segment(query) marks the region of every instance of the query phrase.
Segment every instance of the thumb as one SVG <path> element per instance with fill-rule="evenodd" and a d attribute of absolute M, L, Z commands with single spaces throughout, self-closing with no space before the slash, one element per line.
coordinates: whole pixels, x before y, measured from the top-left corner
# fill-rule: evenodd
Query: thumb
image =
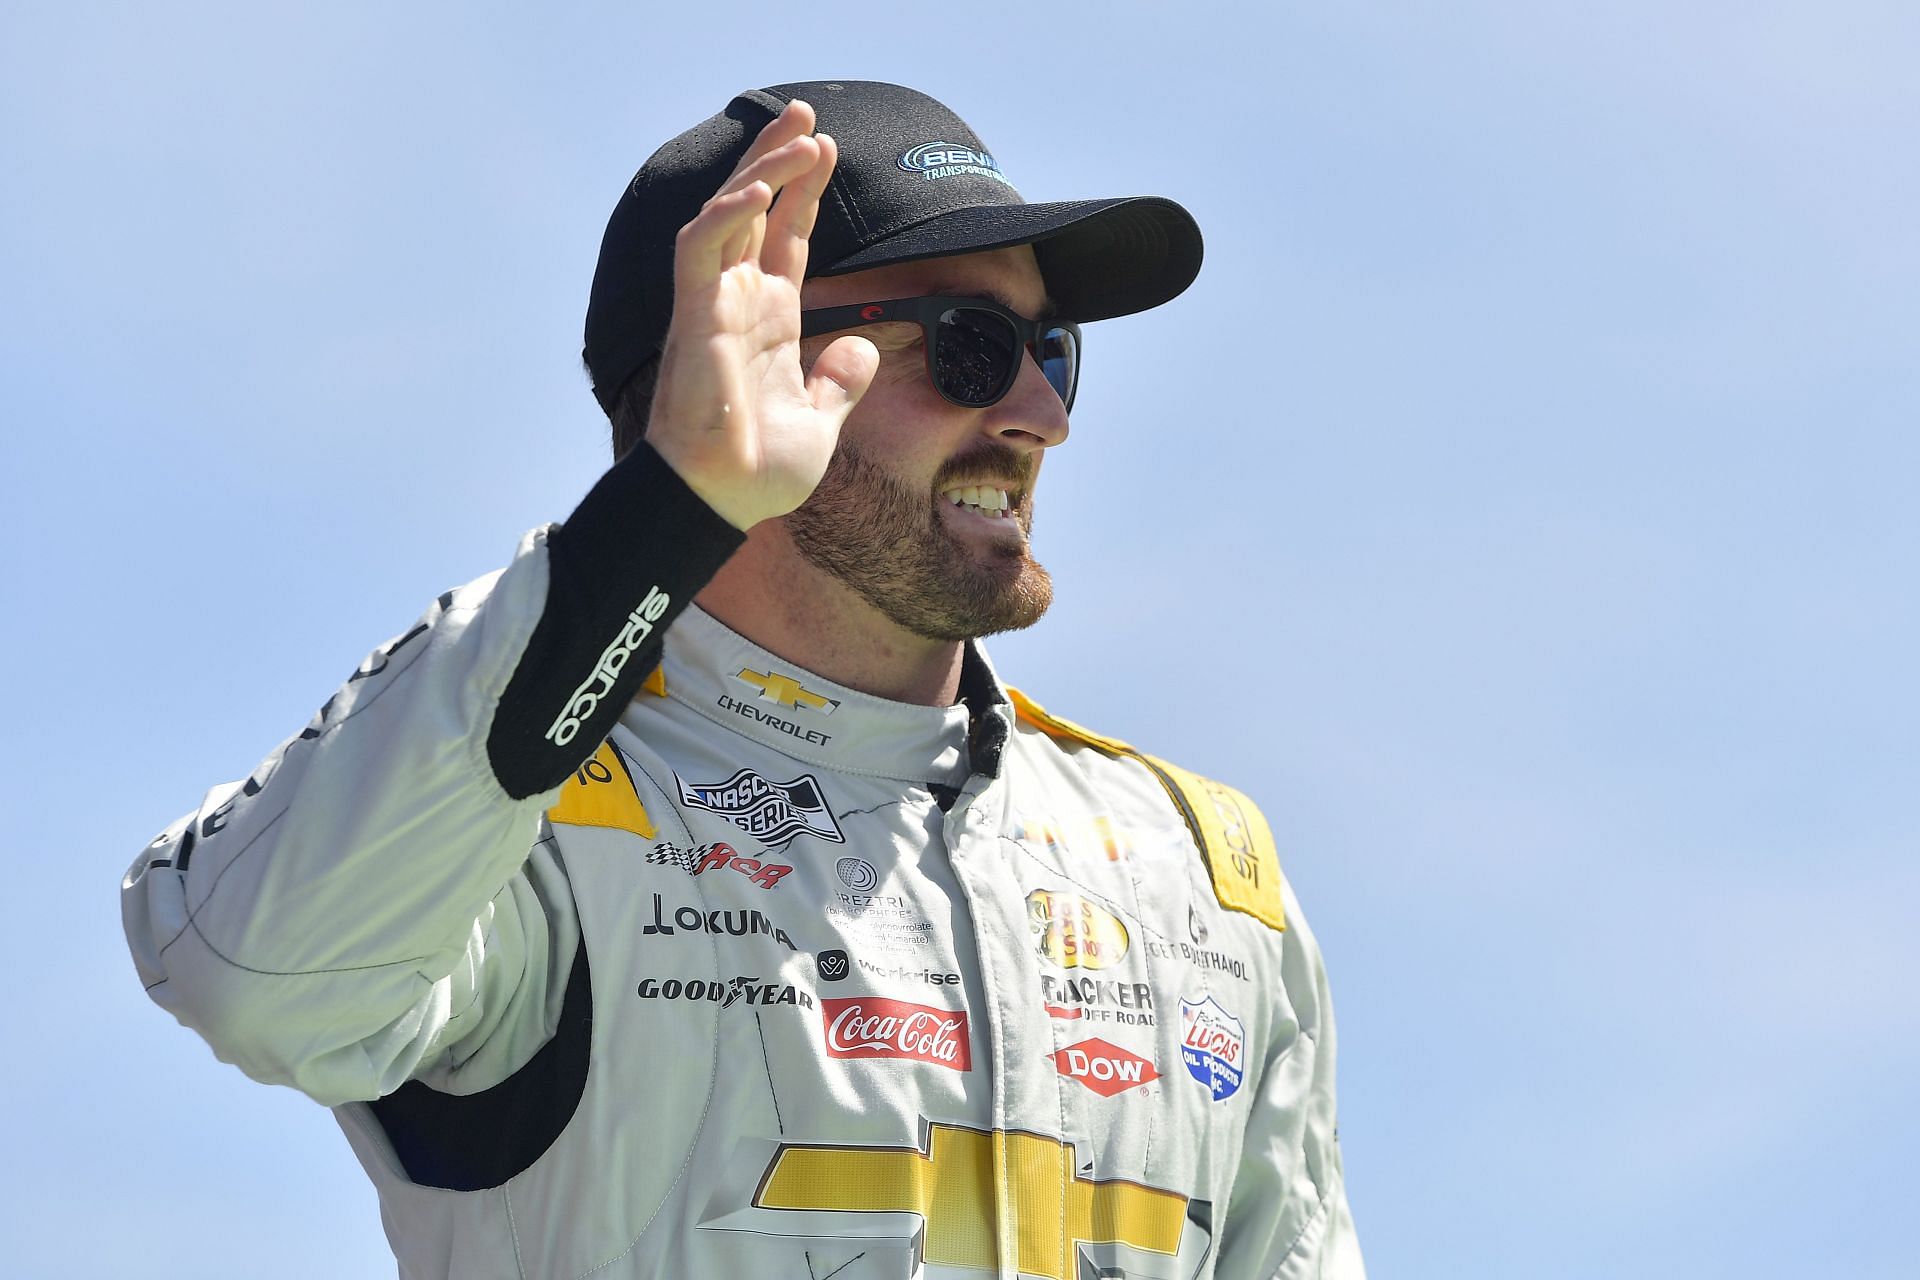
<path fill-rule="evenodd" d="M 806 380 L 807 393 L 815 408 L 833 414 L 842 422 L 867 391 L 878 369 L 879 357 L 876 347 L 868 338 L 849 334 L 831 343 L 814 362 Z"/>

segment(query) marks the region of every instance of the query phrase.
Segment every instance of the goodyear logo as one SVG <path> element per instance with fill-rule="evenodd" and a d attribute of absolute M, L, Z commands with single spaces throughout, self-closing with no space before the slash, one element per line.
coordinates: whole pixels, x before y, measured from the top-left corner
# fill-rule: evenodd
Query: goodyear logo
<path fill-rule="evenodd" d="M 1129 950 L 1130 938 L 1126 926 L 1110 912 L 1082 895 L 1038 888 L 1026 897 L 1029 927 L 1039 955 L 1062 968 L 1104 969 L 1119 962 Z"/>
<path fill-rule="evenodd" d="M 898 166 L 903 170 L 919 174 L 923 181 L 932 181 L 953 176 L 970 175 L 990 178 L 1011 186 L 992 155 L 964 145 L 945 141 L 932 141 L 914 147 L 898 156 Z"/>

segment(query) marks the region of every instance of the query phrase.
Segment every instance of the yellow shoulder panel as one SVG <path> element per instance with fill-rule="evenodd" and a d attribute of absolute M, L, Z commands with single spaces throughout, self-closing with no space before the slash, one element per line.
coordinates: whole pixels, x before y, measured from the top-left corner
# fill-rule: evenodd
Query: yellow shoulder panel
<path fill-rule="evenodd" d="M 1277 848 L 1269 825 L 1253 801 L 1237 789 L 1183 769 L 1164 760 L 1142 755 L 1141 760 L 1158 775 L 1186 817 L 1206 855 L 1217 898 L 1223 907 L 1248 914 L 1277 930 L 1285 930 L 1284 905 Z"/>
<path fill-rule="evenodd" d="M 630 831 L 647 838 L 656 838 L 657 832 L 611 742 L 603 742 L 593 757 L 583 765 L 565 785 L 556 804 L 547 813 L 552 823 L 606 827 Z"/>
<path fill-rule="evenodd" d="M 1135 755 L 1140 754 L 1132 746 L 1121 740 L 1104 736 L 1073 722 L 1052 715 L 1017 689 L 1008 686 L 1007 691 L 1015 708 L 1017 716 L 1052 736 L 1077 740 L 1115 755 Z"/>
<path fill-rule="evenodd" d="M 1220 905 L 1251 916 L 1277 930 L 1285 930 L 1284 904 L 1277 848 L 1269 824 L 1251 799 L 1238 790 L 1146 754 L 1118 739 L 1107 737 L 1049 713 L 1018 690 L 1007 689 L 1019 717 L 1052 736 L 1079 741 L 1111 754 L 1138 759 L 1159 779 L 1186 822 L 1208 866 Z"/>

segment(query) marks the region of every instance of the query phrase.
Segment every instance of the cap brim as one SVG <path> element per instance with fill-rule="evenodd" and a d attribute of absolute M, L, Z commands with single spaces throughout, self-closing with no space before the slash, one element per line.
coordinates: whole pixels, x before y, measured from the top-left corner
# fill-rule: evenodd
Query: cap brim
<path fill-rule="evenodd" d="M 1183 292 L 1197 275 L 1202 259 L 1202 237 L 1192 216 L 1176 202 L 1160 197 L 1126 197 L 1100 200 L 968 207 L 952 210 L 912 226 L 831 264 L 816 264 L 809 275 L 833 276 L 884 265 L 1032 243 L 1043 277 L 1062 318 L 1085 322 L 1129 314 L 1156 307 Z"/>

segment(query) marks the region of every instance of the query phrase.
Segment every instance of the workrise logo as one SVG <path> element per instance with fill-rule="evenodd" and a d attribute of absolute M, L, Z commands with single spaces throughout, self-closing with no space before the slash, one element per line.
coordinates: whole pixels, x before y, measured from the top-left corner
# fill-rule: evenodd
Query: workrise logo
<path fill-rule="evenodd" d="M 840 705 L 839 701 L 811 691 L 789 676 L 775 672 L 763 673 L 744 668 L 734 677 L 756 689 L 759 698 L 784 707 L 806 709 L 830 716 Z"/>
<path fill-rule="evenodd" d="M 831 949 L 820 952 L 816 961 L 816 967 L 819 978 L 826 982 L 835 982 L 843 980 L 849 975 L 850 967 L 848 953 L 842 949 Z"/>
<path fill-rule="evenodd" d="M 900 1058 L 924 1062 L 962 1072 L 970 1072 L 971 1064 L 967 1013 L 963 1010 L 940 1009 L 909 1002 L 874 996 L 844 998 L 823 998 L 821 1002 L 827 1052 L 835 1058 Z"/>
<path fill-rule="evenodd" d="M 863 972 L 874 977 L 890 981 L 918 982 L 939 985 L 959 986 L 960 977 L 956 972 L 935 970 L 925 966 L 892 965 L 876 963 L 861 957 L 854 957 L 855 962 Z"/>
<path fill-rule="evenodd" d="M 1209 1090 L 1213 1101 L 1219 1102 L 1233 1095 L 1244 1081 L 1245 1024 L 1231 1015 L 1212 995 L 1197 1002 L 1182 999 L 1180 1008 L 1182 1023 L 1182 1059 L 1190 1075 Z"/>
<path fill-rule="evenodd" d="M 645 856 L 649 864 L 675 866 L 693 877 L 715 870 L 730 870 L 746 876 L 750 882 L 763 889 L 771 889 L 792 870 L 792 866 L 767 862 L 739 855 L 734 848 L 723 841 L 687 849 L 668 843 L 659 844 Z"/>
<path fill-rule="evenodd" d="M 1118 918 L 1088 898 L 1068 892 L 1041 889 L 1032 891 L 1026 898 L 1029 927 L 1040 955 L 1061 968 L 1101 969 L 1114 965 L 1126 955 L 1130 942 L 1128 930 Z"/>
<path fill-rule="evenodd" d="M 640 605 L 629 614 L 621 630 L 601 654 L 592 672 L 573 692 L 544 737 L 559 747 L 570 743 L 585 720 L 611 691 L 621 671 L 637 649 L 651 636 L 655 625 L 670 605 L 670 597 L 656 586 L 650 588 Z"/>
<path fill-rule="evenodd" d="M 1092 1038 L 1064 1048 L 1050 1056 L 1059 1074 L 1075 1079 L 1101 1096 L 1110 1097 L 1128 1089 L 1141 1086 L 1159 1078 L 1159 1073 L 1151 1061 L 1099 1038 Z"/>
<path fill-rule="evenodd" d="M 713 909 L 709 910 L 684 905 L 673 908 L 671 924 L 667 923 L 662 894 L 652 894 L 653 922 L 642 927 L 642 936 L 672 936 L 678 932 L 743 937 L 763 934 L 791 950 L 797 950 L 785 930 L 772 924 L 768 917 L 756 909 L 738 910 Z"/>
<path fill-rule="evenodd" d="M 770 847 L 783 845 L 804 832 L 839 844 L 846 841 L 825 802 L 817 780 L 806 774 L 785 783 L 773 783 L 750 768 L 742 768 L 726 781 L 711 784 L 689 783 L 675 775 L 683 804 L 720 815 Z"/>

